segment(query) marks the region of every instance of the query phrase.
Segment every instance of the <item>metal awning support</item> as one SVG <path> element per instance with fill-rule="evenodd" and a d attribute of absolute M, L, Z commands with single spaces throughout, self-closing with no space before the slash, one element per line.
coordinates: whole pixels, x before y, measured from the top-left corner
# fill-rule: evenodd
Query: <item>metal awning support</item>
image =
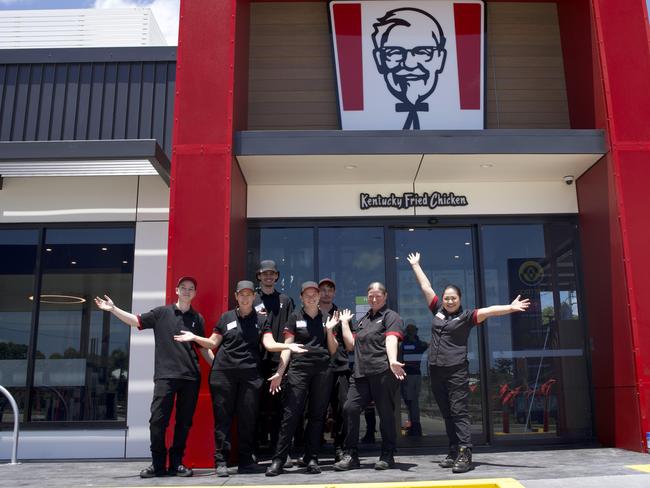
<path fill-rule="evenodd" d="M 7 398 L 12 406 L 14 418 L 13 444 L 12 451 L 11 460 L 10 464 L 13 465 L 19 464 L 17 461 L 17 452 L 19 429 L 19 414 L 17 404 L 15 400 L 9 391 L 0 385 L 0 390 Z"/>

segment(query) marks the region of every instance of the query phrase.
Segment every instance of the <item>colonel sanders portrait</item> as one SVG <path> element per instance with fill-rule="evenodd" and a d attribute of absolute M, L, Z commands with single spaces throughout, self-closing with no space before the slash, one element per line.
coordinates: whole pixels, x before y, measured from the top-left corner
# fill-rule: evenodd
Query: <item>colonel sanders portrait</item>
<path fill-rule="evenodd" d="M 428 104 L 423 102 L 435 91 L 439 74 L 444 70 L 446 55 L 444 33 L 438 21 L 427 12 L 414 8 L 400 8 L 389 11 L 374 24 L 372 38 L 374 46 L 373 55 L 378 71 L 383 77 L 388 89 L 394 97 L 401 101 L 395 105 L 395 111 L 408 113 L 402 129 L 421 129 L 417 112 L 429 112 Z"/>

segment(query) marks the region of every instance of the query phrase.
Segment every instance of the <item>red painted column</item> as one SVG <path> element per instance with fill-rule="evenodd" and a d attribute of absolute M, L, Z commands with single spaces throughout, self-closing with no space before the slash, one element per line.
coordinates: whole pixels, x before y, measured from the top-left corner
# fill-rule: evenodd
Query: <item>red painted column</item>
<path fill-rule="evenodd" d="M 647 81 L 650 77 L 650 55 L 648 33 L 648 19 L 643 1 L 591 0 L 595 59 L 594 79 L 597 93 L 595 111 L 597 126 L 606 129 L 610 147 L 608 155 L 578 181 L 578 188 L 584 249 L 585 281 L 601 280 L 587 285 L 587 304 L 593 347 L 592 352 L 598 434 L 606 444 L 637 450 L 645 449 L 645 433 L 650 431 L 650 305 L 650 256 L 647 251 L 650 246 L 647 185 L 650 180 L 650 125 L 647 121 L 650 110 L 650 92 L 647 88 Z M 600 240 L 605 240 L 606 248 L 599 245 Z"/>
<path fill-rule="evenodd" d="M 194 304 L 206 319 L 206 334 L 210 334 L 214 323 L 229 306 L 232 265 L 242 270 L 244 258 L 240 250 L 232 257 L 232 250 L 244 248 L 246 187 L 233 154 L 234 119 L 245 125 L 246 103 L 235 104 L 235 100 L 246 100 L 246 83 L 239 83 L 235 91 L 235 81 L 243 76 L 234 69 L 238 63 L 247 74 L 248 16 L 248 2 L 233 0 L 181 0 L 174 123 L 172 170 L 170 186 L 170 211 L 168 257 L 167 299 L 173 301 L 175 282 L 179 276 L 189 274 L 198 279 L 197 297 Z M 188 466 L 208 467 L 213 465 L 213 421 L 208 383 L 209 366 L 202 361 L 203 382 L 184 461 Z M 232 193 L 234 175 L 237 193 Z M 239 240 L 233 243 L 233 234 Z M 238 15 L 244 20 L 238 22 Z"/>

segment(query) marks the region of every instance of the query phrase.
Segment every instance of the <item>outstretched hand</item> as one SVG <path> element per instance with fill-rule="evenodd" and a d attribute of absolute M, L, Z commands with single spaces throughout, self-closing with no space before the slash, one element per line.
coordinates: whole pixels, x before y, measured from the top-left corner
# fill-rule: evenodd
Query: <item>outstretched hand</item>
<path fill-rule="evenodd" d="M 270 383 L 269 388 L 269 392 L 273 395 L 281 391 L 281 383 L 282 377 L 277 372 L 268 378 L 268 380 Z"/>
<path fill-rule="evenodd" d="M 114 303 L 111 299 L 111 298 L 106 295 L 104 295 L 104 299 L 98 298 L 100 297 L 95 297 L 94 301 L 97 307 L 101 310 L 111 312 L 115 307 Z"/>
<path fill-rule="evenodd" d="M 353 317 L 353 313 L 348 309 L 344 309 L 339 315 L 339 319 L 343 322 L 349 323 L 350 321 Z"/>
<path fill-rule="evenodd" d="M 398 380 L 403 380 L 406 378 L 406 374 L 403 368 L 406 364 L 395 361 L 390 363 L 390 366 L 391 370 Z"/>
<path fill-rule="evenodd" d="M 515 311 L 521 312 L 527 310 L 530 305 L 530 300 L 528 299 L 521 300 L 521 296 L 519 294 L 513 301 L 510 305 L 511 309 Z"/>
<path fill-rule="evenodd" d="M 196 336 L 191 331 L 181 330 L 179 335 L 174 335 L 174 341 L 179 342 L 189 342 L 193 341 Z"/>
<path fill-rule="evenodd" d="M 326 328 L 328 331 L 332 331 L 336 326 L 338 323 L 340 319 L 340 312 L 337 310 L 329 317 L 326 323 Z"/>
<path fill-rule="evenodd" d="M 414 252 L 416 253 L 410 253 L 407 257 L 408 262 L 413 266 L 414 265 L 419 264 L 420 258 L 420 253 L 418 252 Z"/>

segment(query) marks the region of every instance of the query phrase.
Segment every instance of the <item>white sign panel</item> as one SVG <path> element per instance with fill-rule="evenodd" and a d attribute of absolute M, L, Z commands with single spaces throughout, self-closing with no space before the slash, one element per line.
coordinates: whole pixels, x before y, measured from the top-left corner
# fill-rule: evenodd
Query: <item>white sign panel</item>
<path fill-rule="evenodd" d="M 336 0 L 330 3 L 330 14 L 338 85 L 339 107 L 342 130 L 410 129 L 484 129 L 484 7 L 481 1 L 469 0 L 355 1 Z"/>

